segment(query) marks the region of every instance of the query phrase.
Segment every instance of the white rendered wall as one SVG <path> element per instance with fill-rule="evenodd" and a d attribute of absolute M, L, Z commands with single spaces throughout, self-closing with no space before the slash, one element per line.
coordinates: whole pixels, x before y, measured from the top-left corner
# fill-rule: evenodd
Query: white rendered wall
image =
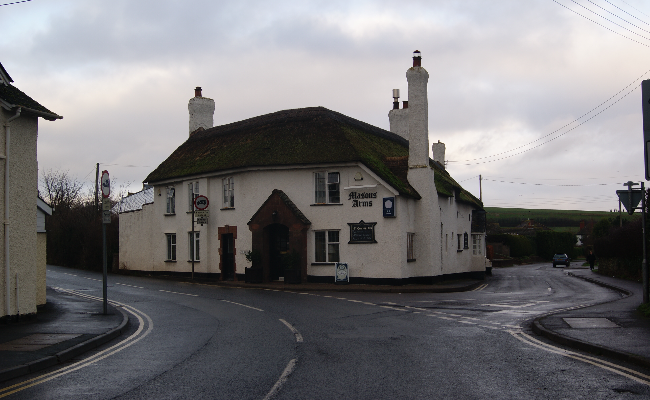
<path fill-rule="evenodd" d="M 242 274 L 248 265 L 243 254 L 252 247 L 252 235 L 247 224 L 250 219 L 276 188 L 282 190 L 312 223 L 307 236 L 308 275 L 333 276 L 334 266 L 314 263 L 314 230 L 340 230 L 339 250 L 341 262 L 349 262 L 351 277 L 394 278 L 417 276 L 414 270 L 416 263 L 406 263 L 406 233 L 415 231 L 413 221 L 417 219 L 414 204 L 419 201 L 395 196 L 395 192 L 364 167 L 356 165 L 333 165 L 328 167 L 284 170 L 264 170 L 240 172 L 198 179 L 201 194 L 209 197 L 210 224 L 195 227 L 195 231 L 200 231 L 200 261 L 195 264 L 195 272 L 219 273 L 219 249 L 218 227 L 237 226 L 236 251 L 236 273 Z M 122 268 L 143 270 L 189 272 L 192 264 L 188 262 L 188 233 L 191 228 L 191 214 L 187 213 L 189 199 L 187 181 L 173 183 L 176 193 L 176 215 L 166 215 L 166 189 L 171 183 L 154 187 L 154 203 L 141 211 L 120 214 L 120 263 Z M 340 172 L 341 205 L 314 205 L 314 175 L 316 171 Z M 377 244 L 349 244 L 349 223 L 376 222 L 375 231 Z M 234 177 L 235 209 L 222 209 L 222 179 L 229 176 Z M 177 263 L 166 262 L 166 239 L 164 233 L 177 233 Z M 376 193 L 376 198 L 370 199 L 372 206 L 354 207 L 348 193 L 353 191 L 364 193 Z M 382 197 L 396 197 L 396 218 L 383 218 Z M 363 175 L 363 181 L 354 181 L 356 173 Z M 371 187 L 352 189 L 344 188 L 362 185 Z"/>
<path fill-rule="evenodd" d="M 38 274 L 37 261 L 37 235 L 36 218 L 34 218 L 34 202 L 25 199 L 33 199 L 37 192 L 37 122 L 37 117 L 21 116 L 10 123 L 11 132 L 9 166 L 9 193 L 10 209 L 8 217 L 10 244 L 9 248 L 10 256 L 10 315 L 36 313 L 38 287 L 45 284 L 44 278 Z M 4 230 L 0 228 L 0 316 L 6 315 L 5 294 Z M 0 108 L 0 154 L 6 155 L 4 122 L 14 115 Z M 0 213 L 4 213 L 5 161 L 0 159 Z"/>

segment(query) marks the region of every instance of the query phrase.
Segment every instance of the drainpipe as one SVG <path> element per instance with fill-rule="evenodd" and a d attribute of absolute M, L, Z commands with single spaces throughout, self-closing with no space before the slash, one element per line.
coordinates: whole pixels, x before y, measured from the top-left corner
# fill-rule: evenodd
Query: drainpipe
<path fill-rule="evenodd" d="M 10 144 L 10 127 L 9 123 L 20 116 L 21 112 L 20 106 L 17 110 L 15 115 L 7 120 L 4 125 L 6 138 L 5 149 L 5 162 L 4 201 L 5 205 L 4 212 L 4 242 L 5 264 L 5 281 L 6 285 L 5 292 L 6 296 L 5 303 L 7 316 L 11 316 L 10 299 L 10 268 L 9 245 L 9 166 Z"/>

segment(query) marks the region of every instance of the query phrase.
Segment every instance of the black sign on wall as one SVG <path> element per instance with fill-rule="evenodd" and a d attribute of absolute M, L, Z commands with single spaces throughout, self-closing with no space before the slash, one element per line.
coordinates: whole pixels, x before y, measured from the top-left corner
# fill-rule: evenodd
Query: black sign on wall
<path fill-rule="evenodd" d="M 377 243 L 375 239 L 375 233 L 374 228 L 377 223 L 373 222 L 367 223 L 362 220 L 358 223 L 347 223 L 350 227 L 350 241 L 347 243 L 351 244 L 358 243 L 358 244 Z"/>

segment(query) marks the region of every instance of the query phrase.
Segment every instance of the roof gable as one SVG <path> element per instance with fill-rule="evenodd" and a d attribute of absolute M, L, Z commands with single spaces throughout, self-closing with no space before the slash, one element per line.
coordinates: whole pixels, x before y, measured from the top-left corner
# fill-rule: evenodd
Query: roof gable
<path fill-rule="evenodd" d="M 9 110 L 16 108 L 20 108 L 24 110 L 26 114 L 31 114 L 42 117 L 48 120 L 62 119 L 62 117 L 51 111 L 11 84 L 13 81 L 0 62 L 0 106 Z"/>

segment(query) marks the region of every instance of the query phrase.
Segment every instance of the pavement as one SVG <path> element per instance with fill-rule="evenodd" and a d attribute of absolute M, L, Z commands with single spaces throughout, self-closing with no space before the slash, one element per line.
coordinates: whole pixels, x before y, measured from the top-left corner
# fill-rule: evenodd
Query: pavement
<path fill-rule="evenodd" d="M 536 318 L 531 324 L 534 332 L 560 344 L 597 355 L 605 356 L 650 369 L 650 319 L 641 315 L 636 309 L 643 301 L 642 284 L 635 282 L 604 276 L 587 268 L 571 268 L 565 270 L 567 274 L 620 292 L 621 298 L 595 305 L 583 305 L 553 312 Z"/>
<path fill-rule="evenodd" d="M 47 287 L 47 303 L 33 318 L 0 326 L 0 383 L 12 379 L 66 362 L 127 332 L 129 325 L 128 315 L 122 310 L 109 305 L 107 316 L 103 314 L 102 303 L 77 296 Z M 602 276 L 583 268 L 569 268 L 566 273 L 613 289 L 621 293 L 621 299 L 587 307 L 562 310 L 534 319 L 533 330 L 538 334 L 565 345 L 594 353 L 608 356 L 650 368 L 650 347 L 645 339 L 650 337 L 650 319 L 642 317 L 636 310 L 642 299 L 641 284 Z M 290 291 L 387 292 L 405 293 L 412 292 L 425 292 L 438 293 L 470 291 L 479 288 L 487 282 L 475 280 L 441 281 L 432 285 L 414 285 L 394 286 L 310 283 L 297 285 L 275 282 L 263 284 L 250 284 L 242 282 L 204 282 L 200 283 L 231 287 L 265 288 Z"/>

